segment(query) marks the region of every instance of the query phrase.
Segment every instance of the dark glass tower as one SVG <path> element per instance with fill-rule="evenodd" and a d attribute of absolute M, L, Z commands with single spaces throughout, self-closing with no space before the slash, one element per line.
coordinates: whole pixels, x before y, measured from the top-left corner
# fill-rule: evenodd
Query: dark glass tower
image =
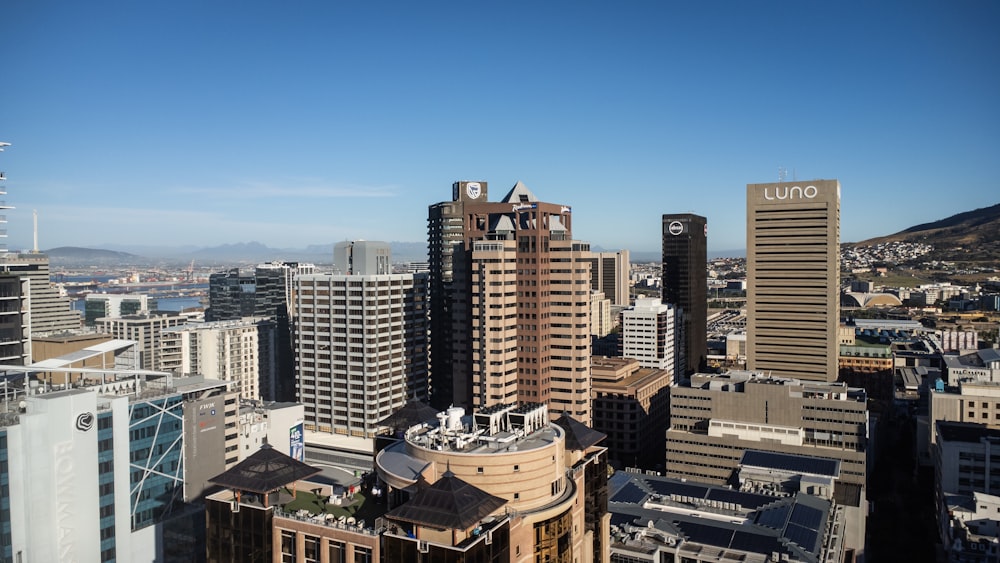
<path fill-rule="evenodd" d="M 686 375 L 706 368 L 707 347 L 706 341 L 707 323 L 707 221 L 705 217 L 692 214 L 664 214 L 662 218 L 662 301 L 680 307 L 683 321 L 681 341 L 683 345 L 682 353 Z"/>

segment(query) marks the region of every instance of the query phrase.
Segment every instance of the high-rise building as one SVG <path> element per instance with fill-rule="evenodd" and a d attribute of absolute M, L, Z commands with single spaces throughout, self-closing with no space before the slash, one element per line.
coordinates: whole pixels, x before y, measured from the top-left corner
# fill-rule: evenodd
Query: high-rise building
<path fill-rule="evenodd" d="M 707 362 L 707 223 L 706 217 L 692 214 L 663 214 L 662 219 L 662 302 L 679 307 L 682 320 L 680 328 L 685 367 L 684 373 L 674 375 L 687 375 L 703 370 Z"/>
<path fill-rule="evenodd" d="M 263 389 L 262 397 L 266 400 L 291 401 L 295 399 L 295 382 L 293 350 L 295 309 L 294 280 L 297 276 L 311 274 L 316 270 L 313 264 L 293 262 L 272 262 L 257 265 L 253 270 L 232 269 L 227 272 L 212 274 L 209 279 L 209 306 L 205 314 L 206 321 L 236 320 L 245 317 L 260 317 L 273 319 L 276 324 L 275 360 L 277 372 L 274 386 Z"/>
<path fill-rule="evenodd" d="M 49 275 L 49 257 L 40 253 L 8 253 L 0 255 L 0 273 L 9 273 L 27 278 L 30 283 L 30 317 L 32 334 L 44 333 L 48 334 L 75 330 L 80 328 L 81 320 L 80 314 L 71 309 L 71 304 L 68 298 L 60 296 L 58 289 L 52 286 Z"/>
<path fill-rule="evenodd" d="M 619 340 L 621 357 L 637 359 L 642 367 L 669 370 L 672 376 L 684 372 L 683 356 L 676 351 L 680 346 L 677 330 L 679 311 L 675 306 L 664 304 L 657 298 L 637 298 L 634 305 L 621 312 Z"/>
<path fill-rule="evenodd" d="M 611 301 L 613 305 L 622 307 L 630 305 L 629 277 L 630 269 L 630 251 L 622 249 L 616 252 L 594 252 L 590 261 L 592 265 L 591 274 L 591 286 L 593 290 L 603 292 Z"/>
<path fill-rule="evenodd" d="M 463 260 L 463 252 L 467 239 L 464 209 L 467 204 L 488 201 L 488 182 L 460 181 L 452 185 L 452 200 L 431 205 L 428 211 L 428 245 L 430 336 L 431 403 L 441 410 L 451 405 L 455 396 L 466 400 L 465 380 L 455 380 L 455 365 L 461 366 L 468 362 L 467 345 L 468 307 L 464 300 L 466 292 L 462 290 L 463 300 L 456 295 L 455 269 L 466 269 L 468 265 Z"/>
<path fill-rule="evenodd" d="M 98 381 L 59 391 L 39 393 L 33 384 L 27 394 L 14 395 L 0 406 L 0 526 L 6 539 L 0 543 L 0 559 L 31 561 L 163 561 L 190 558 L 198 543 L 199 527 L 189 518 L 191 503 L 200 499 L 211 477 L 237 461 L 237 408 L 235 394 L 227 392 L 227 383 L 200 378 L 175 378 L 93 369 L 86 375 Z M 184 528 L 192 533 L 177 535 Z"/>
<path fill-rule="evenodd" d="M 345 241 L 336 243 L 334 249 L 334 257 L 333 261 L 335 273 L 349 275 L 369 275 L 388 274 L 392 273 L 391 262 L 391 248 L 387 242 L 358 240 L 360 241 Z"/>
<path fill-rule="evenodd" d="M 30 334 L 30 282 L 26 278 L 13 274 L 1 274 L 0 279 L 0 363 L 7 364 L 23 365 L 30 362 L 32 358 L 32 346 Z"/>
<path fill-rule="evenodd" d="M 275 322 L 270 319 L 247 317 L 239 320 L 190 323 L 164 329 L 161 334 L 160 370 L 189 375 L 197 374 L 215 379 L 234 382 L 233 389 L 242 399 L 261 400 L 262 396 L 273 396 L 276 370 L 275 359 Z"/>
<path fill-rule="evenodd" d="M 311 431 L 368 438 L 376 434 L 379 422 L 404 405 L 409 397 L 426 400 L 428 384 L 427 353 L 427 276 L 422 274 L 341 275 L 327 274 L 297 276 L 297 311 L 295 349 L 298 401 L 305 405 L 305 427 Z"/>
<path fill-rule="evenodd" d="M 451 314 L 450 338 L 452 394 L 449 402 L 478 409 L 511 402 L 547 404 L 553 416 L 564 413 L 589 424 L 590 388 L 590 244 L 572 239 L 570 206 L 542 202 L 520 181 L 498 203 L 463 201 L 461 214 L 462 244 L 450 243 L 451 285 L 452 303 L 443 311 L 431 311 L 431 316 Z M 468 183 L 457 183 L 454 191 L 470 195 Z M 432 263 L 435 253 L 436 231 L 432 231 Z"/>
<path fill-rule="evenodd" d="M 149 296 L 142 294 L 119 294 L 91 293 L 86 296 L 84 306 L 84 325 L 90 327 L 95 326 L 97 319 L 105 317 L 118 317 L 137 314 L 148 314 L 150 310 Z"/>
<path fill-rule="evenodd" d="M 146 370 L 161 370 L 162 335 L 164 330 L 184 324 L 187 318 L 172 312 L 166 313 L 139 315 L 131 315 L 122 317 L 97 319 L 98 330 L 116 339 L 136 341 L 139 360 L 139 368 Z"/>
<path fill-rule="evenodd" d="M 836 381 L 838 372 L 839 276 L 840 183 L 836 180 L 815 180 L 798 183 L 747 184 L 747 334 L 747 369 L 766 372 L 775 376 L 817 381 Z"/>

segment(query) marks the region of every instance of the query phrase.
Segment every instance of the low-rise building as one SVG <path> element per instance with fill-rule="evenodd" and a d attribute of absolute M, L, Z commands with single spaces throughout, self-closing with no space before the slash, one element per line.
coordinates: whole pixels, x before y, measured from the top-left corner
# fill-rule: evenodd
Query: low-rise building
<path fill-rule="evenodd" d="M 814 562 L 839 562 L 845 560 L 844 509 L 829 499 L 800 492 L 785 496 L 738 491 L 724 487 L 651 475 L 618 472 L 611 479 L 609 508 L 612 518 L 610 551 L 612 560 L 633 563 L 674 561 L 706 563 L 740 561 L 758 563 L 789 561 Z"/>
<path fill-rule="evenodd" d="M 595 356 L 591 358 L 592 374 L 592 411 L 593 428 L 607 436 L 604 444 L 608 449 L 609 463 L 616 468 L 633 467 L 652 469 L 662 466 L 665 455 L 664 441 L 662 433 L 669 421 L 669 388 L 673 380 L 670 370 L 643 368 L 637 360 L 629 358 L 612 358 Z"/>
<path fill-rule="evenodd" d="M 794 379 L 770 377 L 758 372 L 735 371 L 724 374 L 694 374 L 689 382 L 670 388 L 670 425 L 667 431 L 666 476 L 695 479 L 711 483 L 724 484 L 730 481 L 745 450 L 755 449 L 836 459 L 841 461 L 841 477 L 837 485 L 844 488 L 865 487 L 867 473 L 868 425 L 867 396 L 863 389 L 850 388 L 844 383 L 807 382 Z"/>

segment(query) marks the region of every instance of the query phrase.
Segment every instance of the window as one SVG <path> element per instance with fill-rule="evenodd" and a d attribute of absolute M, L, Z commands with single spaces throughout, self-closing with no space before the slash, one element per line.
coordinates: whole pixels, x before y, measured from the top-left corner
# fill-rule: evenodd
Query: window
<path fill-rule="evenodd" d="M 313 563 L 320 561 L 320 537 L 314 536 L 306 535 L 304 539 L 304 557 L 306 562 Z"/>
<path fill-rule="evenodd" d="M 329 563 L 346 563 L 346 544 L 343 542 L 328 540 L 329 556 Z"/>
<path fill-rule="evenodd" d="M 364 547 L 358 546 L 354 546 L 354 563 L 372 563 L 372 552 L 371 548 Z"/>
<path fill-rule="evenodd" d="M 282 563 L 294 563 L 296 560 L 296 534 L 292 531 L 283 530 L 281 533 L 281 545 Z"/>

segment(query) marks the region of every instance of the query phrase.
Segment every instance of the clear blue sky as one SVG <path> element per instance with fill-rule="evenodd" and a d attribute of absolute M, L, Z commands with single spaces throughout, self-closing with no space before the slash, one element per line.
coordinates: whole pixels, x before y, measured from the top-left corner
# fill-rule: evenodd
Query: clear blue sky
<path fill-rule="evenodd" d="M 448 199 L 453 180 L 487 180 L 495 200 L 520 179 L 542 200 L 573 206 L 575 237 L 608 249 L 658 250 L 662 213 L 692 212 L 708 216 L 710 251 L 745 247 L 745 183 L 776 181 L 781 166 L 791 179 L 838 178 L 842 185 L 842 241 L 860 240 L 1000 202 L 1000 1 L 804 2 L 800 1 L 592 2 L 123 1 L 70 2 L 3 0 L 0 4 L 0 140 L 14 143 L 0 157 L 7 181 L 9 247 L 31 247 L 31 210 L 38 210 L 41 248 L 119 244 L 209 246 L 255 240 L 273 247 L 297 248 L 355 238 L 394 241 L 426 241 L 427 205 Z"/>

